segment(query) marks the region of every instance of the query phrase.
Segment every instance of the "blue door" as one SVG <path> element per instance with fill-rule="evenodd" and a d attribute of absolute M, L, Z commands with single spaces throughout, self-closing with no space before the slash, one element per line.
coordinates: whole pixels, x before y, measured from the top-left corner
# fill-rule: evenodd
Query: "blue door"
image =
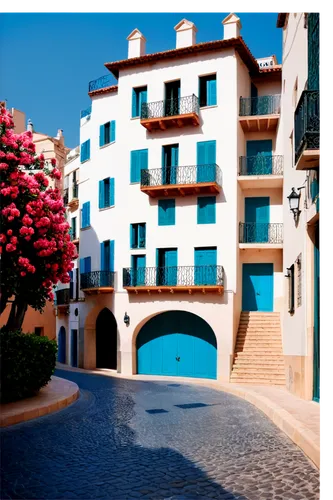
<path fill-rule="evenodd" d="M 132 256 L 132 274 L 133 272 L 132 281 L 132 286 L 144 286 L 145 284 L 146 261 L 146 256 L 144 255 L 134 255 L 136 256 Z"/>
<path fill-rule="evenodd" d="M 261 264 L 243 264 L 242 295 L 242 311 L 252 311 L 273 312 L 273 264 L 267 263 L 263 263 Z"/>
<path fill-rule="evenodd" d="M 217 261 L 217 251 L 216 247 L 209 247 L 207 248 L 196 248 L 195 250 L 194 263 L 195 267 L 194 278 L 194 285 L 216 285 Z"/>
<path fill-rule="evenodd" d="M 245 216 L 244 239 L 244 243 L 264 243 L 269 241 L 269 230 L 270 208 L 270 197 L 252 197 L 250 198 L 245 198 Z"/>
<path fill-rule="evenodd" d="M 61 363 L 66 363 L 66 331 L 64 327 L 62 326 L 59 331 L 58 336 L 58 361 Z"/>
<path fill-rule="evenodd" d="M 247 163 L 247 175 L 267 175 L 272 174 L 272 140 L 260 140 L 258 141 L 247 141 L 246 161 Z"/>
<path fill-rule="evenodd" d="M 163 146 L 162 149 L 162 181 L 163 185 L 176 184 L 177 180 L 177 176 L 178 156 L 179 147 L 178 143 L 173 145 Z"/>
<path fill-rule="evenodd" d="M 77 330 L 71 330 L 71 364 L 73 367 L 77 367 Z"/>
<path fill-rule="evenodd" d="M 158 269 L 157 276 L 157 284 L 163 286 L 161 285 L 170 286 L 177 286 L 177 249 L 157 249 L 157 265 Z"/>
<path fill-rule="evenodd" d="M 217 373 L 217 347 L 215 334 L 208 324 L 201 318 L 191 313 L 183 311 L 169 311 L 155 316 L 143 326 L 137 338 L 137 374 L 142 374 L 195 377 L 216 379 Z"/>
<path fill-rule="evenodd" d="M 215 140 L 211 141 L 197 142 L 197 183 L 210 182 L 214 182 L 216 179 L 216 141 Z"/>

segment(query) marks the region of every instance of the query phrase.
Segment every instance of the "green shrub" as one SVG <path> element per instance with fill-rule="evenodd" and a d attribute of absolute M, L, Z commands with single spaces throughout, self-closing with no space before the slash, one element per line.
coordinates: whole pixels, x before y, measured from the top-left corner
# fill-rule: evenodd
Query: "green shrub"
<path fill-rule="evenodd" d="M 49 382 L 55 369 L 57 348 L 57 343 L 45 337 L 40 337 L 34 334 L 24 334 L 19 331 L 9 332 L 4 328 L 0 328 L 0 358 L 1 380 L 0 398 L 2 402 L 6 402 L 15 401 L 27 397 L 35 395 L 39 390 Z"/>

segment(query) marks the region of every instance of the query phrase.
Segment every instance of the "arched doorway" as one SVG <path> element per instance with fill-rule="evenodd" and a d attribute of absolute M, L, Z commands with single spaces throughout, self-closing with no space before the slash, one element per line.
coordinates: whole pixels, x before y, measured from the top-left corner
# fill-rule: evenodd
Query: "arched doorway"
<path fill-rule="evenodd" d="M 65 364 L 66 362 L 66 331 L 64 326 L 61 326 L 59 330 L 58 337 L 58 361 Z"/>
<path fill-rule="evenodd" d="M 217 379 L 217 346 L 215 334 L 206 321 L 194 314 L 184 311 L 168 311 L 153 317 L 142 327 L 136 339 L 137 357 L 137 374 L 177 376 Z"/>
<path fill-rule="evenodd" d="M 110 310 L 105 307 L 99 314 L 96 320 L 96 368 L 102 368 L 117 369 L 117 324 L 114 316 Z"/>

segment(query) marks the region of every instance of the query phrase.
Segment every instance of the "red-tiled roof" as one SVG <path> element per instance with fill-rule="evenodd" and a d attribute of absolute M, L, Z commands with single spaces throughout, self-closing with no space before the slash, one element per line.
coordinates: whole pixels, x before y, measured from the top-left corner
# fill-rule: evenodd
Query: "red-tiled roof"
<path fill-rule="evenodd" d="M 278 14 L 277 23 L 277 28 L 283 28 L 284 26 L 287 14 L 288 13 L 280 13 Z"/>
<path fill-rule="evenodd" d="M 139 65 L 143 65 L 162 60 L 169 60 L 187 56 L 202 52 L 216 51 L 232 47 L 236 50 L 250 71 L 250 73 L 256 74 L 260 74 L 259 65 L 242 38 L 243 37 L 238 37 L 225 40 L 219 40 L 201 43 L 186 47 L 145 55 L 140 57 L 132 58 L 114 62 L 105 63 L 105 67 L 117 78 L 119 77 L 119 70 L 122 69 Z"/>
<path fill-rule="evenodd" d="M 89 92 L 88 93 L 88 94 L 90 97 L 102 94 L 112 93 L 117 92 L 118 88 L 117 84 L 113 86 L 110 86 L 99 89 Z"/>
<path fill-rule="evenodd" d="M 281 72 L 282 70 L 282 65 L 278 65 L 268 68 L 264 68 L 260 70 L 260 73 L 266 73 L 277 72 Z"/>

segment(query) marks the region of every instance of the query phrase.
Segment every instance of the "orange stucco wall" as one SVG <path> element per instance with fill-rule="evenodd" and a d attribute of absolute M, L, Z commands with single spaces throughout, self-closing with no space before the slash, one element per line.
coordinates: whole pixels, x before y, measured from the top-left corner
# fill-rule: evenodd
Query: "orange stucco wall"
<path fill-rule="evenodd" d="M 36 311 L 29 307 L 26 313 L 22 328 L 23 333 L 34 333 L 36 327 L 43 327 L 43 336 L 46 336 L 50 339 L 55 339 L 56 335 L 56 318 L 54 312 L 53 303 L 47 302 L 42 314 Z M 10 303 L 2 314 L 0 318 L 0 328 L 6 324 L 9 314 L 10 310 Z"/>

